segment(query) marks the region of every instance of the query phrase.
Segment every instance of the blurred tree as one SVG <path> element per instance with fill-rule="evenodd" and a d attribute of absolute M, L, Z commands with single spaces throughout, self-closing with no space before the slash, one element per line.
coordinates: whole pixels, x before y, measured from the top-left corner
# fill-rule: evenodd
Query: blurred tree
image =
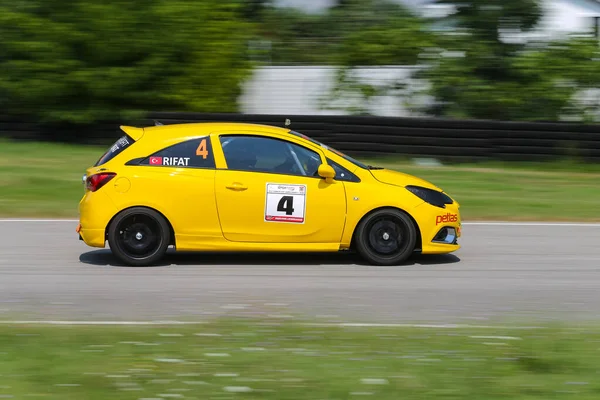
<path fill-rule="evenodd" d="M 448 0 L 437 1 L 456 6 L 456 12 L 448 18 L 456 28 L 439 38 L 439 48 L 424 52 L 423 68 L 417 76 L 430 83 L 430 89 L 426 92 L 435 98 L 435 104 L 420 109 L 434 115 L 450 117 L 507 120 L 558 120 L 567 114 L 573 117 L 585 118 L 590 114 L 574 102 L 574 96 L 582 90 L 599 85 L 598 74 L 598 46 L 593 40 L 577 38 L 547 43 L 531 34 L 543 13 L 538 0 L 469 0 L 458 3 Z"/>
<path fill-rule="evenodd" d="M 411 63 L 416 61 L 420 47 L 424 45 L 430 35 L 422 30 L 422 21 L 401 5 L 387 0 L 338 0 L 333 6 L 322 13 L 308 14 L 292 8 L 267 7 L 262 15 L 260 27 L 260 37 L 270 43 L 268 54 L 263 54 L 263 59 L 274 64 L 349 65 L 359 64 L 372 65 L 381 64 L 393 60 Z"/>
<path fill-rule="evenodd" d="M 282 64 L 286 65 L 299 64 L 305 64 L 318 65 L 331 64 L 339 41 L 336 37 L 336 26 L 330 26 L 325 14 L 308 14 L 293 8 L 282 8 L 268 7 L 262 13 L 256 39 L 265 44 L 263 52 L 259 59 L 271 64 Z"/>
<path fill-rule="evenodd" d="M 353 0 L 334 0 L 333 4 L 332 4 L 331 8 L 335 9 L 339 9 L 344 8 L 353 3 Z"/>
<path fill-rule="evenodd" d="M 30 0 L 26 2 L 12 2 L 0 0 L 0 101 L 3 113 L 48 122 L 89 123 L 93 121 L 135 118 L 147 110 L 210 111 L 236 111 L 241 82 L 251 70 L 246 57 L 246 48 L 251 26 L 240 17 L 240 5 L 236 2 L 220 0 L 105 0 L 101 2 L 90 0 Z"/>
<path fill-rule="evenodd" d="M 363 20 L 380 18 L 387 22 L 364 27 L 348 35 L 338 82 L 330 99 L 354 96 L 354 105 L 337 107 L 355 113 L 365 113 L 369 102 L 377 96 L 393 94 L 404 98 L 409 109 L 415 112 L 445 117 L 508 120 L 558 120 L 565 117 L 582 120 L 598 118 L 599 102 L 585 101 L 583 94 L 600 86 L 600 56 L 598 42 L 592 37 L 586 38 L 576 37 L 555 41 L 548 41 L 536 34 L 535 29 L 543 11 L 538 0 L 438 0 L 437 3 L 455 6 L 455 12 L 445 18 L 425 21 L 389 11 L 385 12 L 373 8 L 361 14 Z M 375 85 L 366 83 L 353 73 L 358 66 L 371 65 L 408 65 L 420 67 L 411 79 Z M 348 12 L 359 0 L 346 0 L 341 8 Z"/>
<path fill-rule="evenodd" d="M 343 66 L 395 65 L 412 65 L 417 62 L 421 49 L 433 44 L 433 35 L 425 30 L 425 21 L 400 4 L 384 0 L 345 0 L 337 8 L 333 9 L 329 17 L 330 25 L 338 24 L 341 32 L 341 40 L 340 53 L 337 60 Z"/>
<path fill-rule="evenodd" d="M 274 0 L 236 0 L 239 2 L 242 12 L 243 17 L 252 20 L 260 21 L 266 11 L 274 6 Z"/>
<path fill-rule="evenodd" d="M 334 90 L 322 100 L 322 107 L 329 109 L 349 111 L 355 114 L 368 114 L 369 103 L 378 96 L 393 93 L 405 93 L 402 85 L 397 82 L 376 84 L 367 83 L 355 69 L 362 67 L 389 66 L 413 66 L 418 62 L 422 49 L 436 45 L 436 35 L 428 30 L 427 20 L 417 16 L 410 10 L 401 4 L 386 0 L 346 0 L 338 2 L 328 15 L 328 26 L 335 26 L 341 43 L 331 61 L 340 66 Z"/>

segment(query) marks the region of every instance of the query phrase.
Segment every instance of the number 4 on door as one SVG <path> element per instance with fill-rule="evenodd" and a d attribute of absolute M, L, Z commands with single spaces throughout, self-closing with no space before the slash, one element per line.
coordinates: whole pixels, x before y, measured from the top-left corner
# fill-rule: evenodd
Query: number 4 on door
<path fill-rule="evenodd" d="M 283 196 L 279 201 L 277 207 L 277 211 L 280 212 L 285 212 L 287 216 L 288 215 L 292 215 L 294 211 L 293 204 L 293 200 L 294 200 L 292 196 Z"/>

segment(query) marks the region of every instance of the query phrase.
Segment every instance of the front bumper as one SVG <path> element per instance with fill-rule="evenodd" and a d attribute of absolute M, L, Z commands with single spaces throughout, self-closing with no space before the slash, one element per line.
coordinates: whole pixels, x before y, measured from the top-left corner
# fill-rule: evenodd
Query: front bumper
<path fill-rule="evenodd" d="M 462 234 L 462 230 L 461 217 L 458 203 L 447 205 L 444 209 L 431 205 L 427 203 L 423 203 L 415 209 L 414 215 L 420 228 L 421 238 L 421 254 L 443 254 L 453 252 L 461 248 L 458 241 Z"/>
<path fill-rule="evenodd" d="M 446 226 L 439 229 L 439 230 L 432 240 L 432 243 L 441 244 L 454 245 L 458 244 L 458 239 L 460 236 L 460 227 Z"/>

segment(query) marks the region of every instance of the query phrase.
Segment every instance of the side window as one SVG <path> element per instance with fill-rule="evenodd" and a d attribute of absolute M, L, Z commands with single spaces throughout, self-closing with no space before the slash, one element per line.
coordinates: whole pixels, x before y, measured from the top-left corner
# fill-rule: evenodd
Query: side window
<path fill-rule="evenodd" d="M 360 182 L 360 179 L 355 175 L 348 170 L 337 163 L 328 158 L 327 163 L 333 167 L 336 173 L 336 175 L 335 179 L 339 181 L 356 182 Z"/>
<path fill-rule="evenodd" d="M 203 137 L 182 142 L 163 149 L 157 152 L 140 162 L 140 165 L 159 166 L 167 166 L 195 168 L 215 168 L 215 165 L 210 138 L 208 137 Z"/>
<path fill-rule="evenodd" d="M 225 158 L 229 169 L 236 170 L 273 173 L 317 177 L 317 172 L 321 159 L 318 153 L 287 141 L 267 137 L 235 135 L 220 136 L 220 138 Z"/>

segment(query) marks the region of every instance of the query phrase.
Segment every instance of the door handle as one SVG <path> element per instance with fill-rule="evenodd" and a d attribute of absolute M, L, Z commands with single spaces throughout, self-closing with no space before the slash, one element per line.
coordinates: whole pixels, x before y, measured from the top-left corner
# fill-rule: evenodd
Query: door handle
<path fill-rule="evenodd" d="M 238 191 L 242 191 L 247 190 L 247 186 L 237 182 L 235 182 L 231 184 L 226 186 L 227 189 Z"/>

